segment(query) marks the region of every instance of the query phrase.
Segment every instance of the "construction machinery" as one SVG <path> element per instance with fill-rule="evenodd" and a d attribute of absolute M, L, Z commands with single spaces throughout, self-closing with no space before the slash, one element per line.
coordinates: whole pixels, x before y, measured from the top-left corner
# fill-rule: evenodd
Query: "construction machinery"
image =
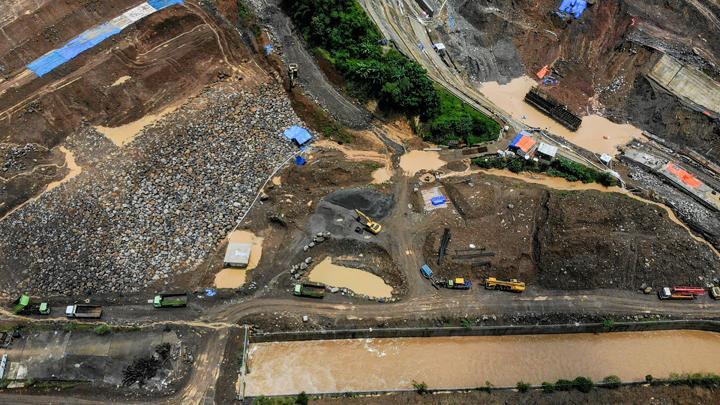
<path fill-rule="evenodd" d="M 433 275 L 433 272 L 430 267 L 426 264 L 424 264 L 421 268 L 421 273 L 423 276 L 424 277 L 428 279 L 431 279 Z"/>
<path fill-rule="evenodd" d="M 489 277 L 485 279 L 485 289 L 492 290 L 497 290 L 514 292 L 519 293 L 525 291 L 526 287 L 524 282 L 521 282 L 516 279 L 498 279 L 494 277 Z"/>
<path fill-rule="evenodd" d="M 354 209 L 357 215 L 356 220 L 366 228 L 367 230 L 376 235 L 382 231 L 382 225 L 372 219 L 367 215 L 358 209 Z"/>
<path fill-rule="evenodd" d="M 50 315 L 50 308 L 47 302 L 40 303 L 32 303 L 30 297 L 24 294 L 13 302 L 13 313 L 21 315 Z"/>
<path fill-rule="evenodd" d="M 662 300 L 692 300 L 696 299 L 696 295 L 688 292 L 677 292 L 674 288 L 666 287 L 662 287 L 658 292 L 658 298 Z"/>
<path fill-rule="evenodd" d="M 301 284 L 297 284 L 295 285 L 293 294 L 297 296 L 315 298 L 323 298 L 325 293 L 325 286 L 320 284 L 308 283 L 303 283 Z"/>
<path fill-rule="evenodd" d="M 97 319 L 101 318 L 102 314 L 102 307 L 95 305 L 83 305 L 78 304 L 74 305 L 70 305 L 66 307 L 66 317 L 71 318 L 78 318 Z"/>
<path fill-rule="evenodd" d="M 170 308 L 183 307 L 187 306 L 188 297 L 187 293 L 183 293 L 179 294 L 159 294 L 154 297 L 153 304 L 155 308 Z"/>
<path fill-rule="evenodd" d="M 295 86 L 298 75 L 298 64 L 294 63 L 290 63 L 288 66 L 288 74 L 290 86 L 291 88 Z"/>
<path fill-rule="evenodd" d="M 451 289 L 456 289 L 467 290 L 471 289 L 472 283 L 471 281 L 463 278 L 453 278 L 455 279 L 450 279 L 446 281 L 446 283 L 445 287 Z"/>

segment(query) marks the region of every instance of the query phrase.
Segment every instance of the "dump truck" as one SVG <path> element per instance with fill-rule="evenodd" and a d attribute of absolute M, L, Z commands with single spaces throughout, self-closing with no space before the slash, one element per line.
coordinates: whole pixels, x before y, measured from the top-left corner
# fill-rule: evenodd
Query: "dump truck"
<path fill-rule="evenodd" d="M 485 279 L 485 289 L 492 290 L 497 290 L 515 292 L 520 293 L 526 290 L 525 282 L 521 282 L 516 279 L 498 279 L 494 277 L 489 277 Z"/>
<path fill-rule="evenodd" d="M 472 281 L 462 278 L 455 278 L 453 279 L 449 279 L 446 283 L 446 287 L 452 289 L 461 289 L 466 290 L 470 289 L 472 285 Z"/>
<path fill-rule="evenodd" d="M 66 308 L 66 316 L 69 318 L 80 318 L 97 319 L 101 318 L 102 312 L 102 307 L 95 305 L 84 305 L 77 304 L 73 305 L 68 305 Z"/>
<path fill-rule="evenodd" d="M 154 297 L 153 304 L 155 308 L 164 308 L 179 307 L 183 307 L 187 306 L 188 297 L 187 293 L 182 293 L 180 294 L 159 294 Z"/>
<path fill-rule="evenodd" d="M 373 220 L 367 215 L 361 211 L 356 209 L 355 211 L 357 215 L 356 220 L 360 223 L 369 231 L 374 234 L 380 233 L 382 229 L 382 225 L 377 222 Z"/>
<path fill-rule="evenodd" d="M 27 295 L 23 295 L 17 299 L 13 303 L 13 311 L 15 314 L 30 315 L 50 315 L 50 308 L 49 304 L 45 302 L 39 303 L 32 303 L 30 297 Z"/>
<path fill-rule="evenodd" d="M 713 299 L 718 300 L 720 299 L 720 287 L 716 286 L 715 286 L 710 289 L 710 295 Z"/>
<path fill-rule="evenodd" d="M 691 293 L 685 292 L 676 292 L 673 288 L 667 287 L 662 287 L 658 292 L 658 298 L 662 300 L 691 300 L 696 299 L 696 295 Z"/>
<path fill-rule="evenodd" d="M 323 298 L 325 293 L 325 286 L 320 284 L 306 283 L 298 284 L 295 285 L 293 294 L 297 296 L 303 297 L 318 298 Z"/>
<path fill-rule="evenodd" d="M 428 279 L 431 279 L 433 275 L 433 272 L 430 267 L 426 264 L 424 264 L 421 268 L 421 273 L 423 276 L 424 277 Z"/>

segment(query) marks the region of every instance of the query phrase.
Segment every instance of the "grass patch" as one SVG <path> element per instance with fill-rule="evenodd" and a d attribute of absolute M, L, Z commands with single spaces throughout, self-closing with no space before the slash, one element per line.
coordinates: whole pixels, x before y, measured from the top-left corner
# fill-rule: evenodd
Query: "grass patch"
<path fill-rule="evenodd" d="M 500 157 L 491 157 L 489 158 L 476 158 L 473 162 L 480 167 L 486 169 L 507 169 L 514 173 L 528 172 L 545 173 L 550 176 L 557 177 L 562 177 L 571 182 L 580 181 L 584 183 L 591 183 L 596 182 L 608 187 L 617 185 L 617 179 L 608 173 L 599 171 L 582 165 L 565 158 L 559 157 L 550 162 L 542 160 L 537 162 L 531 159 L 527 160 L 517 157 L 506 158 Z"/>
<path fill-rule="evenodd" d="M 94 328 L 93 330 L 96 335 L 102 336 L 111 333 L 112 329 L 109 325 L 105 324 L 101 324 Z"/>

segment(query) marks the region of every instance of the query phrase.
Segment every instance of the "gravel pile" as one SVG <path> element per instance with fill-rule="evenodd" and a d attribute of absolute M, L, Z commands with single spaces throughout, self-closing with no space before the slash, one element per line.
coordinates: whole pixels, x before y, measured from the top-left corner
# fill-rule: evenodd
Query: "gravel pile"
<path fill-rule="evenodd" d="M 203 260 L 248 209 L 258 190 L 272 171 L 294 151 L 295 147 L 283 137 L 282 132 L 286 127 L 300 123 L 282 89 L 275 85 L 267 85 L 252 92 L 238 91 L 227 83 L 208 90 L 177 112 L 148 128 L 129 146 L 112 154 L 94 168 L 50 192 L 0 222 L 0 271 L 14 282 L 4 279 L 9 290 L 26 290 L 36 293 L 83 294 L 134 292 L 145 288 L 152 282 L 193 268 Z"/>

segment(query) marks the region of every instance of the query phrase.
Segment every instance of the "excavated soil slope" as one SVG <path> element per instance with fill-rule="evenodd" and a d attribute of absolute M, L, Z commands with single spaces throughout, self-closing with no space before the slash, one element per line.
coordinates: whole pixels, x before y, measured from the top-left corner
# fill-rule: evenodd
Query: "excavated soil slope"
<path fill-rule="evenodd" d="M 458 220 L 450 212 L 442 211 L 453 234 L 447 258 L 441 267 L 434 265 L 442 229 L 429 234 L 423 254 L 440 276 L 473 275 L 481 274 L 517 278 L 554 289 L 612 288 L 635 289 L 645 282 L 651 285 L 702 284 L 720 275 L 720 262 L 708 246 L 693 239 L 686 229 L 670 220 L 664 210 L 619 194 L 594 191 L 559 191 L 540 186 L 487 175 L 475 175 L 470 182 L 449 180 L 443 184 L 462 219 Z M 480 268 L 453 257 L 456 250 L 468 249 L 470 243 L 494 253 L 490 268 Z"/>
<path fill-rule="evenodd" d="M 455 29 L 449 29 L 449 21 L 438 29 L 443 35 L 452 55 L 472 80 L 505 80 L 524 73 L 533 76 L 545 65 L 551 65 L 559 74 L 559 85 L 542 89 L 581 115 L 599 112 L 619 122 L 629 121 L 648 131 L 684 146 L 690 146 L 720 162 L 720 147 L 715 147 L 720 129 L 719 122 L 681 103 L 674 97 L 660 89 L 649 90 L 644 74 L 653 66 L 662 51 L 682 62 L 696 67 L 717 80 L 720 76 L 720 4 L 711 0 L 684 1 L 638 0 L 618 0 L 597 2 L 586 10 L 581 19 L 566 22 L 550 14 L 559 6 L 559 1 L 547 0 L 492 1 L 488 0 L 466 1 L 450 0 L 447 15 L 457 20 Z"/>
<path fill-rule="evenodd" d="M 116 127 L 160 111 L 198 92 L 203 86 L 219 77 L 235 74 L 232 65 L 249 57 L 250 53 L 232 27 L 211 8 L 205 8 L 192 1 L 160 11 L 128 27 L 120 34 L 109 39 L 41 78 L 25 69 L 25 64 L 51 50 L 59 47 L 85 30 L 115 17 L 141 2 L 137 0 L 107 1 L 27 2 L 27 12 L 4 17 L 2 31 L 6 40 L 0 41 L 0 71 L 4 80 L 0 79 L 0 145 L 0 216 L 42 189 L 45 184 L 64 175 L 64 168 L 52 173 L 32 172 L 34 168 L 49 161 L 61 167 L 63 163 L 62 154 L 52 154 L 60 144 L 83 124 Z M 17 152 L 29 143 L 38 151 L 33 156 Z"/>

